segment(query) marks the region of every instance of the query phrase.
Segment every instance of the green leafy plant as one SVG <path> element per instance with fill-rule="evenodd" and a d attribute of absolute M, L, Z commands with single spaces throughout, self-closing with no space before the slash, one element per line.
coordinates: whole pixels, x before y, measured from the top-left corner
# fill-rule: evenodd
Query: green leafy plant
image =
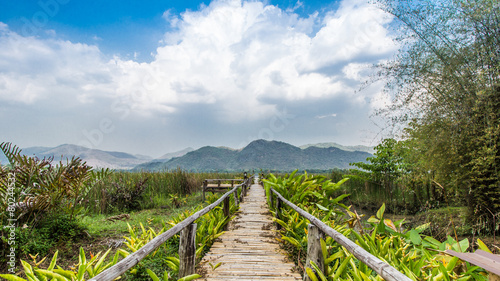
<path fill-rule="evenodd" d="M 47 269 L 42 269 L 38 267 L 45 259 L 45 258 L 38 262 L 36 262 L 36 257 L 34 257 L 34 261 L 35 267 L 32 267 L 28 262 L 21 260 L 22 265 L 27 279 L 22 278 L 12 274 L 0 274 L 1 277 L 7 280 L 16 281 L 43 281 L 50 280 L 73 281 L 81 281 L 94 277 L 100 273 L 118 262 L 119 253 L 117 252 L 112 260 L 106 263 L 106 259 L 111 249 L 107 250 L 101 257 L 101 252 L 98 253 L 89 260 L 87 260 L 84 250 L 81 247 L 78 255 L 79 261 L 75 269 L 76 270 L 65 270 L 58 266 L 56 267 L 58 252 L 56 251 Z"/>
<path fill-rule="evenodd" d="M 358 221 L 361 216 L 347 208 L 346 212 L 350 218 L 346 220 L 339 219 L 338 215 L 329 215 L 332 211 L 317 203 L 318 196 L 296 196 L 289 190 L 297 187 L 304 192 L 314 192 L 311 184 L 305 189 L 301 189 L 306 177 L 297 176 L 280 178 L 270 177 L 273 188 L 291 193 L 292 202 L 296 204 L 309 213 L 319 218 L 328 225 L 352 240 L 367 251 L 402 272 L 413 280 L 488 280 L 484 270 L 476 266 L 471 266 L 455 257 L 447 255 L 443 251 L 447 249 L 452 249 L 458 252 L 465 252 L 469 247 L 469 241 L 465 239 L 458 241 L 449 236 L 442 242 L 422 234 L 430 224 L 426 224 L 410 229 L 403 229 L 404 220 L 394 221 L 384 218 L 385 205 L 382 205 L 375 215 L 368 219 L 369 226 L 365 226 Z M 313 269 L 305 268 L 305 273 L 313 280 L 383 280 L 375 272 L 334 241 L 331 237 L 327 237 L 321 244 L 325 266 L 321 270 L 315 262 L 310 264 Z M 307 221 L 292 210 L 284 207 L 281 212 L 281 219 L 274 219 L 281 227 L 281 239 L 292 256 L 300 256 L 294 259 L 299 265 L 303 265 L 305 257 L 300 255 L 307 250 Z M 479 241 L 479 247 L 486 247 Z M 294 180 L 300 181 L 294 184 Z"/>

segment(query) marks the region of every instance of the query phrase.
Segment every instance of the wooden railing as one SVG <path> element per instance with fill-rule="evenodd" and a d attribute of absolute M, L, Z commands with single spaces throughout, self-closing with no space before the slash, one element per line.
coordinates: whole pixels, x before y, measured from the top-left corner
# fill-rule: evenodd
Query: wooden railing
<path fill-rule="evenodd" d="M 273 193 L 276 195 L 276 217 L 280 219 L 281 208 L 283 203 L 287 205 L 305 218 L 310 221 L 308 228 L 308 244 L 306 265 L 312 269 L 310 265 L 310 260 L 314 261 L 320 269 L 324 268 L 324 263 L 320 243 L 320 238 L 323 238 L 325 234 L 333 238 L 338 243 L 344 247 L 356 257 L 356 258 L 364 263 L 380 275 L 383 279 L 390 281 L 411 281 L 411 279 L 393 267 L 377 258 L 355 243 L 320 220 L 284 198 L 282 195 L 272 188 L 270 188 L 271 204 L 274 204 Z M 308 276 L 306 275 L 304 280 L 310 280 Z"/>
<path fill-rule="evenodd" d="M 205 201 L 205 196 L 206 192 L 223 192 L 229 189 L 233 188 L 236 182 L 243 182 L 244 185 L 247 178 L 246 175 L 244 179 L 206 179 L 203 181 L 202 190 L 202 200 Z M 223 182 L 231 182 L 228 184 L 223 184 Z"/>
<path fill-rule="evenodd" d="M 246 189 L 251 183 L 251 178 L 246 178 L 243 183 L 233 187 L 232 189 L 221 196 L 218 200 L 192 215 L 163 233 L 159 235 L 135 252 L 131 254 L 113 266 L 102 272 L 98 275 L 88 281 L 110 281 L 117 278 L 128 270 L 136 265 L 150 253 L 152 252 L 173 236 L 181 232 L 179 251 L 180 268 L 179 269 L 179 277 L 183 277 L 195 273 L 196 246 L 195 244 L 196 226 L 195 221 L 213 209 L 221 203 L 224 202 L 223 210 L 225 215 L 229 217 L 229 197 L 232 193 L 237 205 L 243 198 L 246 194 Z M 238 199 L 237 192 L 240 187 L 242 189 L 241 196 Z"/>

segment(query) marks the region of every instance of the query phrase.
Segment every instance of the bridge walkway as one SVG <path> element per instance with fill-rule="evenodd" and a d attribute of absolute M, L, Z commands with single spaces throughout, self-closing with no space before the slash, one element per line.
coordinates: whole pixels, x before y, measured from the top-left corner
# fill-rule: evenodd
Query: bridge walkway
<path fill-rule="evenodd" d="M 247 192 L 244 202 L 240 204 L 240 209 L 235 218 L 228 224 L 228 229 L 213 245 L 210 251 L 203 259 L 197 269 L 197 273 L 204 277 L 199 280 L 236 280 L 240 281 L 261 280 L 280 280 L 284 281 L 295 280 L 302 280 L 301 275 L 293 270 L 295 265 L 287 259 L 286 255 L 279 246 L 275 229 L 267 203 L 264 189 L 261 184 L 254 183 Z M 212 267 L 220 263 L 222 264 L 213 271 Z"/>

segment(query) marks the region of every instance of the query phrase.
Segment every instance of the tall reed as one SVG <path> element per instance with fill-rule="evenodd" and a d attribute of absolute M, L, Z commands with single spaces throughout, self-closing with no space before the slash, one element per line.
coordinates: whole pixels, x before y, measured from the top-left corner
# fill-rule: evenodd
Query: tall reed
<path fill-rule="evenodd" d="M 143 209 L 167 207 L 171 205 L 173 200 L 178 200 L 185 197 L 190 194 L 200 191 L 204 179 L 215 178 L 228 179 L 242 177 L 242 174 L 228 173 L 191 173 L 179 169 L 157 172 L 149 172 L 145 171 L 141 172 L 114 171 L 98 182 L 91 187 L 83 203 L 88 208 L 88 212 L 92 214 L 104 214 L 131 211 L 133 209 Z"/>

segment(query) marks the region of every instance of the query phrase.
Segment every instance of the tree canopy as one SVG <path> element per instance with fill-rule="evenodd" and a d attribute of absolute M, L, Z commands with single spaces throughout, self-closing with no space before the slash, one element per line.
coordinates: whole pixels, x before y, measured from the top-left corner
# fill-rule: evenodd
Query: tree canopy
<path fill-rule="evenodd" d="M 464 197 L 469 207 L 469 215 L 481 224 L 483 229 L 498 231 L 498 225 L 493 223 L 500 218 L 500 52 L 500 3 L 495 0 L 469 0 L 435 1 L 413 0 L 404 1 L 386 0 L 377 0 L 378 5 L 384 10 L 394 16 L 400 49 L 395 58 L 379 66 L 378 77 L 388 80 L 386 90 L 393 96 L 392 105 L 380 113 L 388 116 L 397 124 L 407 126 L 402 135 L 411 149 L 415 171 L 435 171 L 440 181 Z"/>

